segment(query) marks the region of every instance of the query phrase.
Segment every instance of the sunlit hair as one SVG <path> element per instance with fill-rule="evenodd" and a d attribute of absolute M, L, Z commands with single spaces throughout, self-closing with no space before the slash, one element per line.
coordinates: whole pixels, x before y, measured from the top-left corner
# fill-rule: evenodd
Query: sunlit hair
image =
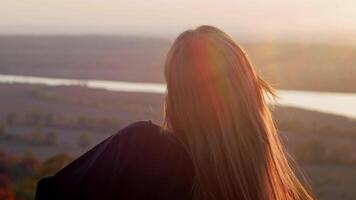
<path fill-rule="evenodd" d="M 275 90 L 256 74 L 246 54 L 227 34 L 212 26 L 202 26 L 194 30 L 185 31 L 176 39 L 167 56 L 165 67 L 165 76 L 167 84 L 167 93 L 165 103 L 165 114 L 163 127 L 175 133 L 185 146 L 193 162 L 195 173 L 195 184 L 193 189 L 194 199 L 219 200 L 234 200 L 238 199 L 259 200 L 268 199 L 281 200 L 312 199 L 311 195 L 303 186 L 293 171 L 277 133 L 276 128 L 266 101 L 266 96 L 275 97 Z"/>

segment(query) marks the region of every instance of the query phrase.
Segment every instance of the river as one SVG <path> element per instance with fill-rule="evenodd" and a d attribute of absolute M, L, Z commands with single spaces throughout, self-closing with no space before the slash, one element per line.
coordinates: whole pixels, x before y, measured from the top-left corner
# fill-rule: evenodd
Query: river
<path fill-rule="evenodd" d="M 356 93 L 345 93 L 323 92 L 289 90 L 278 90 L 278 94 L 280 97 L 277 101 L 272 103 L 279 105 L 291 106 L 296 107 L 345 116 L 356 119 Z M 0 74 L 0 83 L 10 83 L 33 84 L 41 84 L 49 86 L 81 86 L 96 89 L 104 89 L 119 92 L 131 92 L 148 93 L 165 94 L 165 84 L 157 83 L 130 82 L 101 80 L 88 80 L 55 78 L 31 76 L 8 75 Z"/>

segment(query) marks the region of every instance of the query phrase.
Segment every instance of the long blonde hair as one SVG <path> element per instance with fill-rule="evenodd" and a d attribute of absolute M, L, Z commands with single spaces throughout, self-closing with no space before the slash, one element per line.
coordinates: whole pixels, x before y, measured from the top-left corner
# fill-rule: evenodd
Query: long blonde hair
<path fill-rule="evenodd" d="M 212 26 L 201 26 L 194 30 L 185 31 L 176 39 L 167 56 L 165 67 L 165 76 L 167 84 L 167 91 L 165 103 L 165 113 L 163 127 L 174 132 L 184 145 L 190 155 L 195 171 L 195 184 L 193 192 L 196 199 L 215 200 L 234 200 L 238 199 L 259 200 L 266 199 L 283 200 L 312 199 L 311 195 L 298 179 L 293 170 L 278 136 L 275 125 L 265 98 L 267 94 L 275 95 L 273 88 L 260 78 L 253 68 L 246 54 L 227 34 Z"/>

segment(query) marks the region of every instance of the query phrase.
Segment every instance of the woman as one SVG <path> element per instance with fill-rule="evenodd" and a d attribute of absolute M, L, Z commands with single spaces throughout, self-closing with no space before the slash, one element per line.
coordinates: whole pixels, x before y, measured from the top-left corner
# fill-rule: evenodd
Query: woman
<path fill-rule="evenodd" d="M 165 76 L 167 84 L 167 92 L 164 108 L 165 112 L 163 127 L 147 122 L 139 122 L 132 124 L 106 140 L 67 166 L 51 177 L 43 179 L 38 184 L 37 199 L 175 199 L 234 200 L 238 199 L 255 200 L 307 200 L 312 199 L 311 195 L 298 179 L 292 169 L 278 135 L 269 109 L 265 97 L 274 95 L 273 89 L 256 74 L 246 54 L 228 35 L 216 28 L 209 26 L 202 26 L 194 30 L 185 31 L 175 41 L 168 54 L 165 65 Z"/>

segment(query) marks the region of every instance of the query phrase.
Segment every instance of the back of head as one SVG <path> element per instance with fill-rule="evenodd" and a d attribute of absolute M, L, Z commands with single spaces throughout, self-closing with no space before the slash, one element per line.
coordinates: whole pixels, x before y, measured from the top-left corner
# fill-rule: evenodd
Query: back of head
<path fill-rule="evenodd" d="M 165 76 L 167 84 L 167 94 L 165 104 L 165 112 L 164 127 L 176 133 L 188 150 L 195 168 L 195 183 L 194 194 L 196 199 L 312 199 L 310 195 L 302 185 L 291 168 L 277 134 L 265 97 L 267 93 L 274 95 L 273 89 L 256 74 L 246 54 L 228 35 L 216 28 L 209 26 L 202 26 L 196 29 L 184 32 L 177 38 L 167 56 L 165 67 Z"/>

